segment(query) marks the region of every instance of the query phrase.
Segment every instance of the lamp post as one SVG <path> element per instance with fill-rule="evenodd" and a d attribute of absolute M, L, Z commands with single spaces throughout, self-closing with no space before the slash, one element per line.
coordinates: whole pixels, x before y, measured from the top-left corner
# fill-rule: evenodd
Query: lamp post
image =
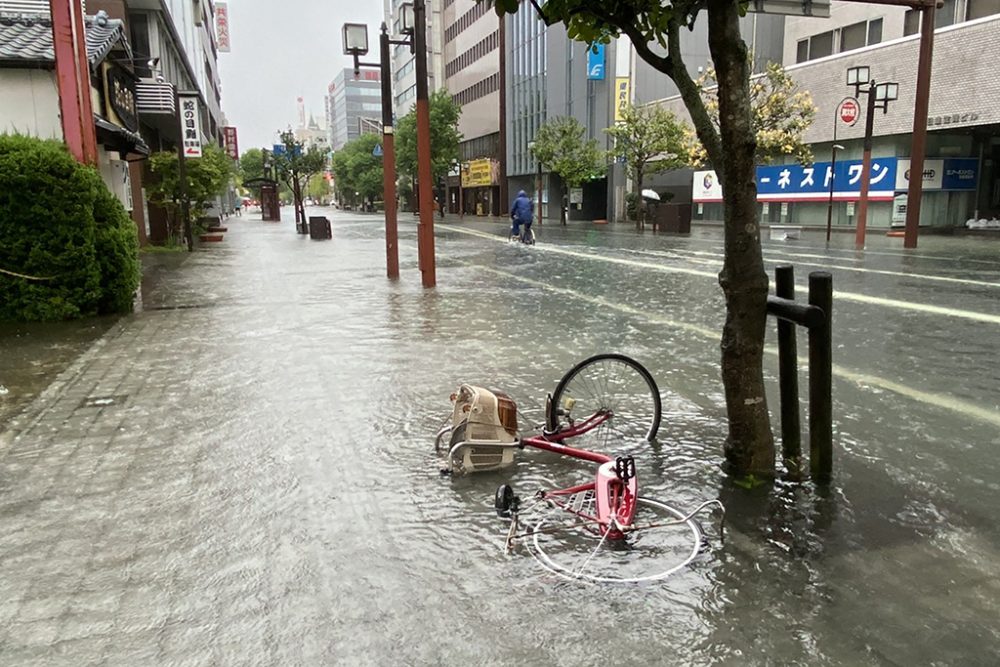
<path fill-rule="evenodd" d="M 542 164 L 535 154 L 536 141 L 529 141 L 527 145 L 530 153 L 536 157 L 537 167 L 536 179 L 537 207 L 537 221 L 540 226 L 542 223 Z"/>
<path fill-rule="evenodd" d="M 865 65 L 847 69 L 847 85 L 854 86 L 856 96 L 863 94 L 867 95 L 867 101 L 863 159 L 861 177 L 861 189 L 859 199 L 855 244 L 857 248 L 864 248 L 865 242 L 871 161 L 871 155 L 874 115 L 874 110 L 879 107 L 886 114 L 889 102 L 898 98 L 898 83 L 888 83 L 877 84 L 875 80 L 870 78 L 870 68 Z M 867 84 L 867 89 L 862 88 Z"/>
<path fill-rule="evenodd" d="M 387 26 L 383 21 L 380 33 L 380 63 L 361 63 L 358 58 L 368 53 L 367 25 L 346 23 L 342 27 L 344 54 L 353 56 L 355 76 L 357 76 L 361 65 L 380 67 L 382 124 L 384 207 L 386 226 L 386 255 L 387 277 L 392 280 L 399 278 L 397 208 L 396 201 L 396 166 L 394 148 L 394 136 L 390 63 L 390 44 L 409 45 L 413 52 L 413 39 L 408 37 L 398 40 L 390 39 Z M 413 5 L 405 2 L 400 8 L 404 36 L 412 34 L 413 18 Z"/>

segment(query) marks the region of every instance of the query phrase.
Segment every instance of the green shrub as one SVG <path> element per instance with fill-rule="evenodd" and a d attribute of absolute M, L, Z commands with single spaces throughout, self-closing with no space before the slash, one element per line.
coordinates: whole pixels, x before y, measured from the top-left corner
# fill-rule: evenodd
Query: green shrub
<path fill-rule="evenodd" d="M 134 227 L 93 169 L 76 163 L 61 142 L 11 135 L 0 135 L 0 269 L 46 280 L 32 280 L 0 272 L 0 320 L 52 320 L 76 318 L 103 312 L 128 311 L 137 280 L 136 248 Z M 132 228 L 130 237 L 123 224 Z"/>

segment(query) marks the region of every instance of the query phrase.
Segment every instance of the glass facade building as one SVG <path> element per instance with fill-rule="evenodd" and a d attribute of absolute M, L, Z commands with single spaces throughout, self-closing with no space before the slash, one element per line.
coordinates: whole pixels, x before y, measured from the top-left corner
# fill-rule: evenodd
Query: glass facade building
<path fill-rule="evenodd" d="M 520 11 L 507 17 L 510 51 L 508 62 L 508 100 L 509 148 L 511 159 L 508 165 L 508 176 L 533 174 L 538 167 L 528 148 L 528 144 L 546 119 L 546 88 L 548 37 L 545 23 L 532 11 Z"/>

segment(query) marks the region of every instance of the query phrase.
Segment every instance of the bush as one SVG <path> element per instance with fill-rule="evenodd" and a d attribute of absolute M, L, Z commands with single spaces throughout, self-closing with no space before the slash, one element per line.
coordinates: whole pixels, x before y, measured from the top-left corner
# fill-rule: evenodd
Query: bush
<path fill-rule="evenodd" d="M 129 310 L 138 280 L 137 247 L 134 225 L 94 171 L 75 162 L 61 142 L 11 135 L 0 135 L 0 269 L 46 280 L 33 280 L 0 272 L 0 320 L 55 320 L 76 318 L 103 312 L 123 312 Z"/>

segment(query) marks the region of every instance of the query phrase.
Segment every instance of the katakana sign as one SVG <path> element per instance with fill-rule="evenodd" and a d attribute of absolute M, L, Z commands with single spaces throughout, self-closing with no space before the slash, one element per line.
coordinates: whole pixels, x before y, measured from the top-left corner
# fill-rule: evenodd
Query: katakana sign
<path fill-rule="evenodd" d="M 202 158 L 202 149 L 199 106 L 197 97 L 179 96 L 181 118 L 183 153 L 186 158 Z"/>
<path fill-rule="evenodd" d="M 851 201 L 859 199 L 861 186 L 862 160 L 857 160 L 837 161 L 835 168 L 831 170 L 831 163 L 820 162 L 807 166 L 796 164 L 757 166 L 756 171 L 757 201 L 776 201 L 824 202 L 828 200 L 832 180 L 834 201 Z M 869 200 L 874 201 L 892 201 L 896 185 L 897 157 L 872 158 L 869 180 Z M 696 202 L 722 202 L 722 191 L 714 171 L 695 172 L 692 199 Z"/>

